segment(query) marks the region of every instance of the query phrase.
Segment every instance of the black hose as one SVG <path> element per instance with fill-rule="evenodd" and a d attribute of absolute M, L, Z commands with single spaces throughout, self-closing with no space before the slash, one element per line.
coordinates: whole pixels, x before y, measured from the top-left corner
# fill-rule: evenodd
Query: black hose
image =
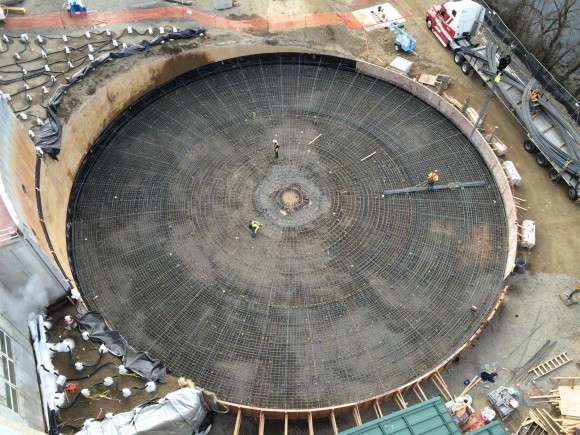
<path fill-rule="evenodd" d="M 101 362 L 104 352 L 99 351 L 99 356 L 98 361 L 94 364 L 90 365 L 86 365 L 83 367 L 94 367 L 98 365 Z"/>
<path fill-rule="evenodd" d="M 173 3 L 183 5 L 192 5 L 192 2 L 190 1 L 185 1 L 185 2 L 178 0 L 163 0 L 170 3 Z"/>
<path fill-rule="evenodd" d="M 87 375 L 75 378 L 71 378 L 66 380 L 69 381 L 74 381 L 86 379 L 93 375 L 100 370 L 105 367 L 111 365 L 115 365 L 114 363 L 110 362 L 108 362 L 97 368 Z"/>
<path fill-rule="evenodd" d="M 29 104 L 25 107 L 20 109 L 16 109 L 16 108 L 12 106 L 14 114 L 15 113 L 19 113 L 27 111 L 31 106 L 32 105 L 30 101 L 29 100 Z"/>

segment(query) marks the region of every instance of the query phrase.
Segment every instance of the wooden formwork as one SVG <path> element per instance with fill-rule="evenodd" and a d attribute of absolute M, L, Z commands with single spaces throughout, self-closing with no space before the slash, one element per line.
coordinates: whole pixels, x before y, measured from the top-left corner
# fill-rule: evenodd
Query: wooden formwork
<path fill-rule="evenodd" d="M 356 402 L 330 407 L 311 409 L 272 409 L 260 408 L 223 401 L 219 401 L 228 407 L 231 413 L 238 414 L 233 434 L 239 435 L 242 417 L 254 417 L 259 418 L 259 435 L 264 434 L 266 419 L 275 420 L 284 420 L 284 435 L 288 433 L 288 420 L 308 420 L 309 434 L 314 435 L 313 420 L 320 418 L 329 418 L 334 433 L 338 433 L 339 429 L 336 422 L 336 415 L 352 414 L 357 426 L 363 424 L 361 417 L 360 410 L 373 407 L 377 418 L 383 417 L 383 413 L 380 404 L 394 400 L 401 410 L 408 406 L 402 394 L 410 391 L 414 393 L 420 401 L 428 400 L 421 386 L 430 380 L 445 401 L 451 400 L 455 395 L 450 391 L 441 375 L 441 371 L 448 367 L 453 361 L 458 356 L 476 340 L 497 312 L 508 290 L 508 286 L 504 286 L 488 315 L 469 339 L 449 357 L 432 370 L 410 382 L 400 387 L 370 398 Z"/>

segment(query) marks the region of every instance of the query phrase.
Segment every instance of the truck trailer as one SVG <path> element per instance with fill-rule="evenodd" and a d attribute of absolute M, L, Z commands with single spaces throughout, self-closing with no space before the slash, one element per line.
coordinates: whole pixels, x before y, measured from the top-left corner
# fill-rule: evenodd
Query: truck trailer
<path fill-rule="evenodd" d="M 541 166 L 552 166 L 547 175 L 554 181 L 562 180 L 569 186 L 568 197 L 580 205 L 580 131 L 543 96 L 536 99 L 530 97 L 532 91 L 536 92 L 537 86 L 536 82 L 526 77 L 530 74 L 513 63 L 502 74 L 502 79 L 496 88 L 496 94 L 510 110 L 528 133 L 528 137 L 523 144 L 527 152 L 536 153 L 536 162 Z M 463 73 L 469 76 L 476 72 L 489 87 L 493 86 L 501 53 L 498 45 L 482 36 L 479 39 L 480 44 L 473 43 L 471 38 L 480 32 L 486 9 L 472 0 L 462 0 L 453 2 L 435 4 L 426 12 L 426 25 L 444 46 L 452 49 L 455 63 L 459 65 Z"/>

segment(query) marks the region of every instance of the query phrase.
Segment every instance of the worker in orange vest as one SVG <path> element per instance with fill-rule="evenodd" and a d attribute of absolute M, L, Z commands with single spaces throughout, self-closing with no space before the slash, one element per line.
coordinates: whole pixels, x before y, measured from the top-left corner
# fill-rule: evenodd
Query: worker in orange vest
<path fill-rule="evenodd" d="M 433 190 L 434 186 L 434 185 L 438 180 L 438 172 L 436 169 L 428 174 L 427 181 L 427 186 L 429 190 Z"/>
<path fill-rule="evenodd" d="M 539 95 L 537 89 L 532 89 L 530 92 L 530 104 L 531 112 L 533 112 L 535 111 L 537 106 L 538 106 L 538 100 L 537 102 Z"/>

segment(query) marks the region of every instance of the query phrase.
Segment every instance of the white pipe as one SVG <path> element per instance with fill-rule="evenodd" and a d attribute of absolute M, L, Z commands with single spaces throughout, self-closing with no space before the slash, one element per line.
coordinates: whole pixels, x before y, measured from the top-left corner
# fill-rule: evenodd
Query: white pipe
<path fill-rule="evenodd" d="M 49 412 L 50 405 L 47 390 L 45 371 L 41 366 L 44 360 L 42 349 L 46 344 L 46 335 L 42 333 L 40 338 L 38 335 L 38 331 L 44 331 L 44 317 L 41 315 L 36 315 L 36 317 L 31 318 L 28 323 L 33 341 L 33 347 L 37 364 L 37 369 L 40 381 L 40 391 L 42 399 L 44 416 L 46 424 L 50 421 Z"/>

